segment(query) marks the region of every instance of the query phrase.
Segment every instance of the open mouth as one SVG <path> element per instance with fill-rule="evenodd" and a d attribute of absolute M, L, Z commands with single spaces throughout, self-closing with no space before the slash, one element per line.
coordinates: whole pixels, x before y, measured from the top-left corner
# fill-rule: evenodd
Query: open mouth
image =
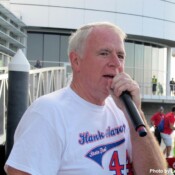
<path fill-rule="evenodd" d="M 114 77 L 114 75 L 103 75 L 103 77 L 111 79 L 115 78 Z"/>

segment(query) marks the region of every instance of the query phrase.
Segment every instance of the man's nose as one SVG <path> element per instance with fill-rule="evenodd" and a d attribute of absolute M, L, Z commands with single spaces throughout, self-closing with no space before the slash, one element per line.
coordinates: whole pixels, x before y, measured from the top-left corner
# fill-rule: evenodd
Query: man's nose
<path fill-rule="evenodd" d="M 118 67 L 122 66 L 121 65 L 121 62 L 117 54 L 112 54 L 110 59 L 109 66 Z"/>

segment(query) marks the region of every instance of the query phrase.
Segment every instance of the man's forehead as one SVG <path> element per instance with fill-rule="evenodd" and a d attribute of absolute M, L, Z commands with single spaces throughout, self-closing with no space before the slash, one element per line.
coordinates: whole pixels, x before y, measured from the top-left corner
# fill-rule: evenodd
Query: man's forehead
<path fill-rule="evenodd" d="M 93 40 L 97 39 L 97 40 L 101 41 L 99 40 L 103 41 L 104 40 L 113 42 L 117 41 L 118 42 L 116 43 L 121 42 L 123 45 L 124 41 L 123 39 L 117 31 L 112 28 L 106 27 L 101 27 L 97 26 L 99 27 L 94 27 L 92 31 L 90 33 L 88 37 L 88 39 Z"/>

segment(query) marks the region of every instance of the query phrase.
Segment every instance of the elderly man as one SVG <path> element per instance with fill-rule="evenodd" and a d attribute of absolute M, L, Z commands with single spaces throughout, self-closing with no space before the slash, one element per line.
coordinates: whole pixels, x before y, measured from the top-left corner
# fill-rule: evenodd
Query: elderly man
<path fill-rule="evenodd" d="M 143 175 L 154 174 L 154 170 L 162 170 L 160 174 L 164 174 L 166 164 L 159 147 L 154 137 L 148 129 L 148 133 L 146 137 L 139 137 L 131 123 L 125 108 L 120 98 L 123 91 L 129 91 L 136 106 L 140 114 L 144 118 L 141 108 L 141 103 L 139 86 L 129 75 L 124 72 L 125 55 L 124 40 L 127 35 L 118 27 L 110 23 L 101 22 L 103 23 L 95 23 L 86 25 L 77 30 L 70 38 L 68 51 L 73 73 L 73 78 L 70 86 L 40 98 L 36 100 L 26 112 L 22 118 L 16 131 L 14 145 L 5 167 L 8 175 L 104 175 Z"/>

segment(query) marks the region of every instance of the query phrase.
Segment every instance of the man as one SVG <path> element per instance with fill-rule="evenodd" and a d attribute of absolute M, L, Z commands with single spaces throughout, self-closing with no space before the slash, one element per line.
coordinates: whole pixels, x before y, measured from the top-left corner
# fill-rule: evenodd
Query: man
<path fill-rule="evenodd" d="M 83 175 L 128 175 L 132 175 L 134 170 L 135 175 L 143 175 L 154 174 L 152 170 L 162 169 L 162 175 L 166 167 L 165 160 L 155 139 L 148 129 L 148 133 L 146 137 L 139 137 L 132 124 L 129 118 L 125 108 L 120 98 L 121 93 L 126 90 L 129 91 L 136 106 L 140 114 L 144 118 L 141 108 L 140 90 L 138 84 L 128 75 L 124 72 L 125 54 L 124 43 L 125 33 L 115 25 L 108 23 L 93 23 L 85 26 L 77 30 L 70 38 L 68 52 L 73 72 L 73 78 L 70 86 L 58 91 L 40 98 L 34 102 L 24 115 L 16 131 L 13 149 L 6 163 L 6 168 L 9 175 Z"/>
<path fill-rule="evenodd" d="M 175 106 L 173 106 L 171 110 L 171 112 L 170 112 L 165 115 L 164 130 L 165 131 L 161 132 L 161 136 L 166 146 L 163 152 L 165 153 L 167 158 L 171 155 L 170 154 L 172 147 L 172 138 L 171 133 L 172 135 L 173 130 L 175 130 L 174 124 L 175 122 Z"/>
<path fill-rule="evenodd" d="M 41 64 L 40 60 L 37 60 L 35 66 L 33 67 L 37 68 L 41 68 L 42 67 Z"/>
<path fill-rule="evenodd" d="M 174 93 L 175 91 L 175 82 L 173 77 L 171 81 L 170 79 L 170 89 L 171 95 L 175 95 Z"/>
<path fill-rule="evenodd" d="M 160 146 L 161 142 L 161 137 L 160 132 L 158 128 L 158 125 L 160 122 L 164 117 L 164 108 L 161 106 L 158 111 L 158 112 L 154 114 L 151 118 L 151 123 L 154 127 L 155 129 L 154 134 Z"/>
<path fill-rule="evenodd" d="M 157 79 L 155 75 L 153 75 L 152 80 L 152 89 L 153 95 L 155 95 L 157 90 Z"/>

